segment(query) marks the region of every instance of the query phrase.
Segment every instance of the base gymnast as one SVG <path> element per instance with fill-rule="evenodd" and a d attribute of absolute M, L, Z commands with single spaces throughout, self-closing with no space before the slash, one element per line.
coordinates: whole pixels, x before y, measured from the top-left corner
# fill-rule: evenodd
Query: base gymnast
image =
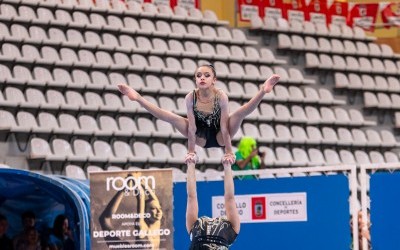
<path fill-rule="evenodd" d="M 191 241 L 190 250 L 226 250 L 232 245 L 240 231 L 240 221 L 234 196 L 234 186 L 230 161 L 229 157 L 225 157 L 221 160 L 224 168 L 224 199 L 226 212 L 226 216 L 214 218 L 211 218 L 206 216 L 198 217 L 198 205 L 196 185 L 195 164 L 197 159 L 189 156 L 186 158 L 187 170 L 187 199 L 186 222 L 186 228 L 190 236 Z"/>

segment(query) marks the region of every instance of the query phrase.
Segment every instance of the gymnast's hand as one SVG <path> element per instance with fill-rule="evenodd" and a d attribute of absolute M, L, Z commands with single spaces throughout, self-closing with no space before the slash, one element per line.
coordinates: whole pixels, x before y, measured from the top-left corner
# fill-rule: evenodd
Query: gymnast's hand
<path fill-rule="evenodd" d="M 189 164 L 190 163 L 196 164 L 198 161 L 199 160 L 197 155 L 194 151 L 193 153 L 187 153 L 186 157 L 185 158 L 185 164 Z"/>
<path fill-rule="evenodd" d="M 222 164 L 224 165 L 228 164 L 231 165 L 235 163 L 236 159 L 236 158 L 235 154 L 231 153 L 227 153 L 223 156 L 222 160 Z"/>

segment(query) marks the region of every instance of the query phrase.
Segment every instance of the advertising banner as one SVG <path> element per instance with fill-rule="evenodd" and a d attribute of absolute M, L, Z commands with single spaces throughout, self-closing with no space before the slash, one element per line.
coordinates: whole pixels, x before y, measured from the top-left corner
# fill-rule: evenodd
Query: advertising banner
<path fill-rule="evenodd" d="M 145 3 L 152 3 L 156 5 L 168 5 L 172 8 L 173 8 L 177 5 L 186 9 L 197 8 L 199 8 L 199 0 L 123 0 L 126 2 L 131 1 L 135 1 L 142 4 Z"/>
<path fill-rule="evenodd" d="M 260 17 L 268 16 L 266 17 L 276 18 L 274 19 L 282 18 L 283 16 L 284 5 L 283 0 L 264 0 L 266 1 L 261 1 L 261 5 L 262 5 L 260 9 L 261 13 Z"/>
<path fill-rule="evenodd" d="M 240 21 L 250 21 L 251 17 L 251 16 L 255 15 L 258 16 L 262 16 L 260 12 L 260 6 L 261 0 L 238 0 L 238 2 Z"/>
<path fill-rule="evenodd" d="M 348 12 L 348 4 L 347 0 L 328 0 L 327 3 L 327 10 L 328 14 L 327 17 L 327 21 L 328 23 L 332 23 L 338 25 L 346 25 Z"/>
<path fill-rule="evenodd" d="M 184 8 L 188 9 L 195 8 L 199 8 L 199 0 L 171 0 L 171 7 L 175 7 L 177 5 Z"/>
<path fill-rule="evenodd" d="M 287 2 L 286 0 L 285 4 L 285 8 L 284 17 L 290 22 L 296 21 L 300 22 L 304 22 L 307 9 L 305 7 L 305 0 L 294 0 Z"/>
<path fill-rule="evenodd" d="M 241 195 L 235 196 L 236 203 L 241 223 L 270 222 L 307 221 L 307 198 L 306 193 L 302 192 L 303 193 L 291 193 L 271 194 Z M 226 215 L 226 211 L 224 207 L 224 196 L 212 196 L 212 217 L 224 216 Z"/>
<path fill-rule="evenodd" d="M 143 4 L 145 2 L 150 2 L 150 0 L 125 0 L 126 3 L 131 2 L 129 1 L 137 2 L 141 4 Z"/>
<path fill-rule="evenodd" d="M 169 0 L 151 0 L 152 3 L 156 5 L 163 5 L 172 6 L 171 3 L 171 1 Z"/>
<path fill-rule="evenodd" d="M 327 16 L 327 3 L 326 1 L 318 0 L 306 0 L 305 15 L 306 20 L 308 20 L 314 23 L 327 24 L 327 19 L 326 14 Z"/>
<path fill-rule="evenodd" d="M 364 29 L 364 30 L 373 32 L 377 15 L 378 9 L 378 4 L 376 3 L 364 4 L 359 4 L 349 3 L 349 13 L 347 21 L 348 26 L 352 27 L 354 26 L 358 26 Z"/>
<path fill-rule="evenodd" d="M 382 20 L 382 21 L 387 29 L 388 28 L 392 26 L 395 26 L 400 27 L 400 2 L 396 3 L 390 2 L 382 2 L 384 3 L 379 3 L 379 10 L 381 14 Z"/>
<path fill-rule="evenodd" d="M 117 249 L 162 249 L 166 250 L 173 249 L 172 188 L 172 170 L 152 170 L 150 171 L 137 171 L 95 172 L 90 173 L 90 187 L 91 191 L 90 195 L 91 207 L 91 248 L 96 250 Z"/>

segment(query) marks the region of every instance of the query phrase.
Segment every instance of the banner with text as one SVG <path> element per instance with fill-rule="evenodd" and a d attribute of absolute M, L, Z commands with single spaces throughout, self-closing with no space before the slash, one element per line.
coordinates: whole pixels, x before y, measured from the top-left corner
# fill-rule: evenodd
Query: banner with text
<path fill-rule="evenodd" d="M 327 21 L 328 23 L 332 23 L 338 25 L 346 25 L 347 18 L 348 12 L 348 4 L 347 0 L 329 0 L 327 3 Z"/>
<path fill-rule="evenodd" d="M 267 16 L 275 19 L 282 18 L 283 16 L 284 5 L 283 0 L 270 0 L 266 1 L 263 1 L 262 0 L 260 9 L 261 11 L 261 17 Z"/>
<path fill-rule="evenodd" d="M 285 4 L 284 17 L 285 18 L 290 22 L 296 21 L 301 22 L 301 23 L 305 21 L 306 12 L 307 10 L 305 7 L 305 0 L 294 0 L 288 1 L 286 0 L 284 4 Z"/>
<path fill-rule="evenodd" d="M 322 24 L 327 25 L 331 23 L 338 25 L 347 25 L 351 27 L 357 26 L 363 28 L 364 30 L 373 32 L 376 26 L 392 27 L 393 26 L 400 26 L 400 2 L 391 2 L 387 1 L 378 3 L 349 3 L 348 0 L 329 0 L 325 1 L 319 0 L 238 0 L 238 11 L 240 15 L 240 20 L 248 23 L 253 15 L 257 15 L 262 18 L 267 17 L 277 19 L 282 18 L 287 19 L 289 23 L 294 21 L 301 22 L 309 21 L 315 24 Z M 382 25 L 376 23 L 379 14 L 382 18 Z"/>
<path fill-rule="evenodd" d="M 135 1 L 142 4 L 145 3 L 152 3 L 156 5 L 168 5 L 172 8 L 176 7 L 174 6 L 179 6 L 184 8 L 187 9 L 195 8 L 199 8 L 199 0 L 125 0 L 125 2 L 131 1 Z M 124 0 L 120 0 L 122 1 Z"/>
<path fill-rule="evenodd" d="M 373 32 L 374 30 L 378 9 L 378 4 L 373 3 L 367 4 L 361 4 L 349 3 L 349 11 L 347 19 L 347 25 L 351 27 L 356 26 L 358 26 L 364 29 L 364 30 Z"/>
<path fill-rule="evenodd" d="M 260 13 L 260 6 L 261 0 L 238 0 L 238 7 L 240 19 L 240 21 L 249 21 L 251 20 L 251 16 L 255 15 L 256 16 L 262 16 L 262 13 Z"/>
<path fill-rule="evenodd" d="M 171 7 L 175 7 L 176 5 L 187 9 L 195 8 L 199 8 L 199 0 L 171 0 Z"/>
<path fill-rule="evenodd" d="M 307 198 L 306 193 L 302 192 L 303 193 L 292 193 L 270 194 L 244 195 L 239 195 L 235 196 L 236 204 L 240 218 L 241 223 L 273 222 L 307 221 Z M 226 211 L 224 205 L 224 196 L 212 196 L 212 217 L 226 216 Z"/>
<path fill-rule="evenodd" d="M 326 1 L 316 0 L 306 0 L 306 5 L 305 10 L 306 8 L 305 15 L 305 19 L 314 23 L 318 23 L 326 25 L 327 23 L 327 3 Z"/>
<path fill-rule="evenodd" d="M 92 249 L 100 250 L 113 249 L 173 249 L 173 231 L 172 208 L 172 170 L 157 170 L 155 171 L 137 171 L 95 172 L 90 173 L 90 178 L 91 224 L 91 245 Z"/>
<path fill-rule="evenodd" d="M 174 0 L 151 0 L 151 4 L 152 3 L 155 5 L 162 5 L 173 6 L 174 2 L 173 4 Z"/>
<path fill-rule="evenodd" d="M 379 10 L 381 14 L 382 18 L 382 21 L 385 27 L 388 28 L 392 26 L 395 26 L 400 27 L 400 2 L 396 3 L 390 2 L 383 2 L 379 3 Z"/>

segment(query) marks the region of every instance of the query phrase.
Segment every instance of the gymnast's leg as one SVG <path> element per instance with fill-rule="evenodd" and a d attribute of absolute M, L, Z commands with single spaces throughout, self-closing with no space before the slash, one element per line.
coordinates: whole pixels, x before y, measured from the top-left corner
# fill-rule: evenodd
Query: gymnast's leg
<path fill-rule="evenodd" d="M 274 74 L 264 82 L 264 83 L 257 94 L 245 104 L 242 106 L 237 110 L 231 114 L 230 113 L 228 125 L 230 136 L 233 137 L 237 132 L 246 116 L 247 116 L 257 108 L 263 98 L 265 94 L 271 92 L 276 83 L 278 83 L 280 76 L 275 74 Z"/>
<path fill-rule="evenodd" d="M 181 116 L 175 114 L 169 111 L 167 111 L 158 107 L 144 98 L 136 91 L 132 88 L 125 84 L 119 84 L 118 87 L 120 92 L 128 97 L 131 101 L 136 101 L 144 108 L 150 113 L 157 118 L 169 123 L 179 131 L 183 136 L 188 137 L 188 120 Z"/>

